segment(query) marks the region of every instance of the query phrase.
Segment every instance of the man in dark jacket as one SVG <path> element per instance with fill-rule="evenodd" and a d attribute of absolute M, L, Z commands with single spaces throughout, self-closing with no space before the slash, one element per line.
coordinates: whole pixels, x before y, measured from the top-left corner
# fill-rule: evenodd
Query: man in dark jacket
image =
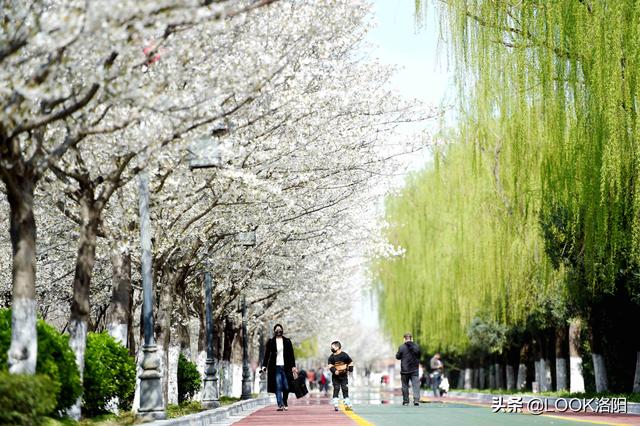
<path fill-rule="evenodd" d="M 396 355 L 396 359 L 401 360 L 401 377 L 403 400 L 403 405 L 409 405 L 409 381 L 413 389 L 413 399 L 415 407 L 419 405 L 420 397 L 419 365 L 420 349 L 418 345 L 412 341 L 412 336 L 409 332 L 404 335 L 404 343 L 400 346 Z"/>
<path fill-rule="evenodd" d="M 274 337 L 267 342 L 263 359 L 262 370 L 267 369 L 268 374 L 267 381 L 267 390 L 271 393 L 275 393 L 278 406 L 278 411 L 285 411 L 289 408 L 287 403 L 290 386 L 293 382 L 293 372 L 298 373 L 295 364 L 295 359 L 292 342 L 283 335 L 283 326 L 277 323 L 273 328 L 274 332 Z"/>

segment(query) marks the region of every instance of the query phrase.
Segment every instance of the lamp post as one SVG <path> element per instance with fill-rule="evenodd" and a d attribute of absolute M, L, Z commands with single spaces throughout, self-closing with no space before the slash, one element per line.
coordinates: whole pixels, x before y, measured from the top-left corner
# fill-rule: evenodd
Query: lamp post
<path fill-rule="evenodd" d="M 243 368 L 242 389 L 241 400 L 251 399 L 251 393 L 252 383 L 249 364 L 248 349 L 247 320 L 247 313 L 246 298 L 247 297 L 243 296 L 242 301 L 242 322 L 243 344 Z"/>
<path fill-rule="evenodd" d="M 217 371 L 217 363 L 214 357 L 213 344 L 212 290 L 212 277 L 210 271 L 205 271 L 205 280 L 206 330 L 207 358 L 205 364 L 205 374 L 201 405 L 206 408 L 215 408 L 220 407 Z M 212 129 L 211 136 L 204 136 L 195 141 L 190 150 L 189 155 L 189 166 L 191 170 L 209 168 L 220 167 L 222 163 L 221 155 L 217 138 L 227 133 L 228 129 L 224 126 L 219 126 Z"/>
<path fill-rule="evenodd" d="M 264 325 L 262 325 L 259 332 L 259 357 L 260 361 L 259 365 L 261 365 L 263 360 L 264 354 L 264 344 L 265 334 Z M 266 396 L 267 392 L 267 384 L 266 373 L 260 369 L 260 373 L 259 390 L 261 396 Z"/>
<path fill-rule="evenodd" d="M 140 375 L 140 405 L 137 416 L 144 420 L 153 420 L 166 418 L 161 382 L 160 361 L 153 333 L 153 287 L 151 270 L 152 266 L 151 249 L 151 228 L 149 214 L 149 198 L 148 177 L 146 171 L 142 171 L 139 175 L 139 194 L 140 228 L 143 293 L 143 322 L 144 336 L 143 355 L 141 366 L 143 370 Z"/>
<path fill-rule="evenodd" d="M 207 358 L 205 365 L 205 375 L 202 402 L 202 406 L 206 408 L 216 408 L 220 406 L 219 399 L 217 368 L 214 357 L 213 344 L 213 329 L 212 306 L 212 278 L 211 273 L 207 271 L 205 274 L 206 323 Z"/>

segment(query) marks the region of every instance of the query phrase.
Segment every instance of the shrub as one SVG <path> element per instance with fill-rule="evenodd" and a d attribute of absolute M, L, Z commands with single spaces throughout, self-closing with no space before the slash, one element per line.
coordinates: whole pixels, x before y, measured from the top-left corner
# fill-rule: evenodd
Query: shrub
<path fill-rule="evenodd" d="M 60 385 L 48 376 L 44 375 L 16 375 L 5 372 L 0 372 L 0 424 L 21 425 L 37 425 L 43 423 L 44 417 L 54 412 L 56 405 L 56 396 L 59 392 Z"/>
<path fill-rule="evenodd" d="M 135 361 L 129 354 L 127 349 L 107 333 L 89 333 L 87 339 L 87 348 L 85 354 L 84 389 L 84 411 L 88 416 L 106 412 L 109 402 L 117 398 L 119 408 L 125 410 L 130 409 L 134 394 L 136 379 L 136 366 Z"/>
<path fill-rule="evenodd" d="M 55 410 L 59 412 L 71 407 L 82 393 L 82 389 L 74 353 L 69 346 L 69 337 L 60 333 L 53 327 L 41 319 L 37 320 L 37 333 L 38 345 L 36 369 L 36 374 L 43 374 L 51 378 L 58 390 L 56 397 L 57 402 Z M 10 346 L 11 338 L 11 309 L 0 309 L 0 371 L 7 371 L 7 352 Z"/>
<path fill-rule="evenodd" d="M 190 361 L 181 353 L 178 360 L 178 401 L 181 403 L 193 397 L 196 392 L 200 389 L 201 383 L 201 377 L 196 364 Z"/>

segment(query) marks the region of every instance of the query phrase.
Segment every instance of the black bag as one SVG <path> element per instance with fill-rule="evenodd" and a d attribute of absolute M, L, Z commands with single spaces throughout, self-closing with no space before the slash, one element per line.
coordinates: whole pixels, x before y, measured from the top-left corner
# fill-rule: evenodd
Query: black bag
<path fill-rule="evenodd" d="M 298 399 L 303 397 L 308 394 L 308 390 L 306 384 L 306 374 L 298 374 L 298 376 L 294 378 L 292 386 L 295 394 Z"/>

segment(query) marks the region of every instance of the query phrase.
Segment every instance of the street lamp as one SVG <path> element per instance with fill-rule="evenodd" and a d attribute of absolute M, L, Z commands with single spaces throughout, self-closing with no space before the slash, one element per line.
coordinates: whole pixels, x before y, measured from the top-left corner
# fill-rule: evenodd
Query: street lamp
<path fill-rule="evenodd" d="M 212 306 L 212 278 L 211 274 L 208 270 L 205 274 L 205 288 L 206 310 L 206 330 L 207 352 L 207 357 L 205 367 L 205 375 L 202 402 L 202 406 L 206 408 L 216 408 L 220 406 L 219 399 L 217 371 L 216 363 L 214 358 L 213 343 L 213 329 Z"/>
<path fill-rule="evenodd" d="M 144 420 L 153 420 L 167 418 L 163 402 L 163 396 L 161 383 L 160 360 L 155 342 L 153 331 L 153 287 L 151 270 L 152 266 L 151 249 L 151 229 L 149 213 L 149 199 L 148 176 L 146 171 L 142 171 L 139 175 L 139 199 L 140 221 L 140 233 L 142 257 L 141 259 L 142 269 L 143 295 L 143 320 L 144 336 L 143 355 L 141 365 L 143 370 L 140 375 L 140 405 L 137 416 Z"/>
<path fill-rule="evenodd" d="M 143 354 L 141 365 L 143 371 L 140 375 L 140 405 L 137 416 L 144 420 L 166 419 L 166 413 L 163 400 L 160 365 L 160 360 L 155 342 L 153 331 L 153 287 L 152 278 L 151 227 L 149 213 L 149 177 L 144 169 L 139 175 L 139 192 L 140 232 L 142 259 L 143 303 L 143 319 L 144 337 Z M 227 133 L 229 129 L 223 124 L 212 129 L 211 136 L 203 136 L 195 142 L 189 151 L 189 166 L 192 170 L 200 168 L 220 167 L 222 163 L 221 155 L 217 138 Z M 207 313 L 207 334 L 208 338 L 207 361 L 205 384 L 205 395 L 211 398 L 207 403 L 212 407 L 219 406 L 217 395 L 217 381 L 213 359 L 213 354 L 211 308 L 211 279 L 210 275 L 204 280 L 208 282 Z"/>
<path fill-rule="evenodd" d="M 243 364 L 242 389 L 241 400 L 251 399 L 252 382 L 249 363 L 248 348 L 247 316 L 246 296 L 243 295 L 242 300 L 242 323 L 243 345 Z M 238 243 L 246 247 L 255 246 L 256 242 L 256 236 L 255 231 L 237 233 L 237 239 Z"/>
<path fill-rule="evenodd" d="M 216 408 L 220 406 L 216 361 L 214 357 L 213 344 L 212 290 L 212 277 L 210 272 L 206 270 L 205 277 L 206 331 L 207 357 L 205 364 L 205 375 L 202 398 L 202 406 L 206 408 Z M 204 136 L 196 140 L 189 149 L 188 157 L 190 170 L 218 167 L 222 166 L 222 161 L 218 138 L 228 132 L 228 128 L 223 125 L 214 128 L 211 132 L 211 136 Z"/>
<path fill-rule="evenodd" d="M 244 400 L 251 398 L 252 383 L 249 362 L 248 355 L 248 346 L 247 323 L 247 313 L 246 298 L 247 297 L 243 296 L 242 301 L 242 322 L 243 344 L 243 369 L 242 390 L 241 399 Z"/>

